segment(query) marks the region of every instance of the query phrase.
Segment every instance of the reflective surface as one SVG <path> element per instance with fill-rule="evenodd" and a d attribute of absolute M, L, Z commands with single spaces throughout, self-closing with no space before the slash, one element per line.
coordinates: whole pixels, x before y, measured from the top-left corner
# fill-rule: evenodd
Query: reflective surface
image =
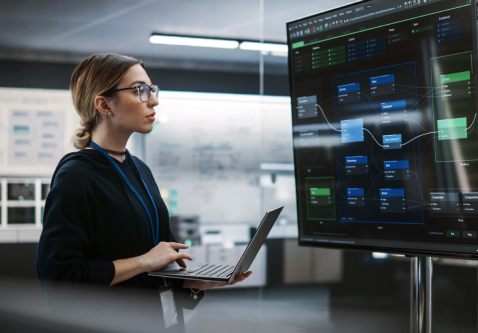
<path fill-rule="evenodd" d="M 300 239 L 303 245 L 321 244 L 332 248 L 380 249 L 396 253 L 445 252 L 464 257 L 476 255 L 477 196 L 474 191 L 478 184 L 475 171 L 478 155 L 474 77 L 475 18 L 471 2 L 464 0 L 419 2 L 383 1 L 371 0 L 288 23 L 289 65 L 293 111 L 295 168 L 297 187 Z"/>
<path fill-rule="evenodd" d="M 410 327 L 409 312 L 410 261 L 405 258 L 374 259 L 371 255 L 357 252 L 344 252 L 344 269 L 342 279 L 334 283 L 286 283 L 280 273 L 267 279 L 268 285 L 263 288 L 252 287 L 209 290 L 193 310 L 186 309 L 190 292 L 174 292 L 178 311 L 178 324 L 175 329 L 180 332 L 322 332 L 351 333 L 408 332 Z M 161 302 L 157 290 L 145 291 L 121 290 L 112 291 L 101 287 L 85 289 L 69 288 L 57 299 L 60 310 L 51 313 L 34 278 L 22 278 L 3 275 L 0 285 L 0 316 L 2 320 L 2 332 L 26 332 L 35 327 L 42 332 L 78 331 L 127 332 L 170 332 L 163 327 Z M 453 266 L 435 261 L 433 311 L 433 332 L 476 332 L 476 265 L 455 261 Z M 2 253 L 9 254 L 3 246 Z"/>

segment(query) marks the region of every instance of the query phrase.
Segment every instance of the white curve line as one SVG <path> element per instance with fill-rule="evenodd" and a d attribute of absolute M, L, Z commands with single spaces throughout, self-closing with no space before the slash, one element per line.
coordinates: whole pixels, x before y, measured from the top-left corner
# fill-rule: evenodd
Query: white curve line
<path fill-rule="evenodd" d="M 380 147 L 384 148 L 385 146 L 380 144 L 375 138 L 371 132 L 367 129 L 365 128 L 361 128 L 366 131 L 371 135 L 374 140 Z"/>
<path fill-rule="evenodd" d="M 407 142 L 403 144 L 400 145 L 403 146 L 420 137 L 426 135 L 435 133 L 439 133 L 439 131 L 437 131 L 433 132 L 425 133 L 413 138 Z"/>
<path fill-rule="evenodd" d="M 477 114 L 476 112 L 472 123 L 466 130 L 470 129 L 473 125 L 476 119 Z"/>
<path fill-rule="evenodd" d="M 332 126 L 329 122 L 323 110 L 319 104 L 316 104 L 317 107 L 319 107 L 325 119 L 330 127 L 334 130 L 340 132 L 342 132 L 342 130 L 337 129 Z"/>

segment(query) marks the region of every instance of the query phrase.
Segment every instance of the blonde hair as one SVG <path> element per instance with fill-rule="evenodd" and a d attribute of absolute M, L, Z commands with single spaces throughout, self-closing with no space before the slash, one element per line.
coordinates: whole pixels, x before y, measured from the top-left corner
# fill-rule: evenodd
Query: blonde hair
<path fill-rule="evenodd" d="M 91 140 L 91 134 L 97 123 L 98 112 L 95 106 L 94 101 L 97 96 L 105 96 L 113 99 L 116 95 L 116 92 L 112 92 L 116 87 L 128 70 L 134 65 L 139 64 L 144 68 L 143 64 L 140 60 L 127 56 L 109 53 L 102 54 L 94 54 L 86 58 L 77 66 L 72 75 L 70 86 L 73 102 L 76 110 L 81 119 L 80 122 L 81 127 L 76 130 L 72 140 L 74 146 L 78 149 L 83 149 L 88 145 Z"/>

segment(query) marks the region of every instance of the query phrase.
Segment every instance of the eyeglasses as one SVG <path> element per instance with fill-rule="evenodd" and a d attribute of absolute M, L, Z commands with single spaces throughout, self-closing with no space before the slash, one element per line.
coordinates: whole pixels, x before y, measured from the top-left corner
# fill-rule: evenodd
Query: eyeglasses
<path fill-rule="evenodd" d="M 147 102 L 149 99 L 152 91 L 156 98 L 158 98 L 159 91 L 159 87 L 155 85 L 147 86 L 149 85 L 144 84 L 140 85 L 121 89 L 111 90 L 108 91 L 102 94 L 103 95 L 113 92 L 127 90 L 133 89 L 137 89 L 138 95 L 140 99 L 143 102 Z"/>

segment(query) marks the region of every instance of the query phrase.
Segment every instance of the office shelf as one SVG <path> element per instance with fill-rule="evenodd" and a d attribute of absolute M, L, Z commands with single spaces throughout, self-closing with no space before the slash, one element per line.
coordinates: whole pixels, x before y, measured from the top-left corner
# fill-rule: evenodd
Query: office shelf
<path fill-rule="evenodd" d="M 0 243 L 25 242 L 37 242 L 41 234 L 43 213 L 47 192 L 48 194 L 51 178 L 22 177 L 0 177 Z"/>

